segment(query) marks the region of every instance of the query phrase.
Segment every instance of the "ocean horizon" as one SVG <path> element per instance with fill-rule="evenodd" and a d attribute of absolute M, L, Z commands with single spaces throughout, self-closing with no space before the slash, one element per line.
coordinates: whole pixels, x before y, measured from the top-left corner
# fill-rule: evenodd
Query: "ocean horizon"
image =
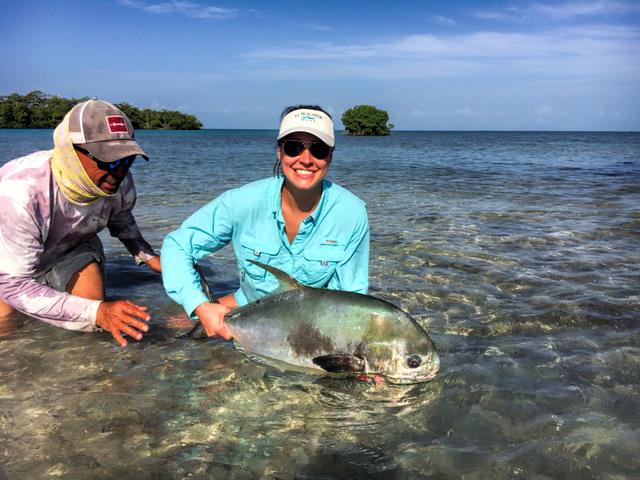
<path fill-rule="evenodd" d="M 399 129 L 395 128 L 386 137 L 393 136 L 394 133 L 400 133 L 404 132 L 413 133 L 480 133 L 484 132 L 499 133 L 640 133 L 640 130 L 564 130 L 532 129 L 520 130 L 476 129 Z M 186 132 L 209 131 L 221 130 L 222 131 L 248 131 L 271 132 L 277 132 L 276 128 L 233 128 L 211 127 L 202 127 L 204 128 L 193 130 L 157 129 L 148 129 L 138 128 L 135 132 Z M 53 132 L 53 128 L 0 128 L 0 131 L 49 131 Z M 362 136 L 345 134 L 345 130 L 336 128 L 335 133 L 340 136 L 378 137 L 375 135 L 366 135 Z"/>

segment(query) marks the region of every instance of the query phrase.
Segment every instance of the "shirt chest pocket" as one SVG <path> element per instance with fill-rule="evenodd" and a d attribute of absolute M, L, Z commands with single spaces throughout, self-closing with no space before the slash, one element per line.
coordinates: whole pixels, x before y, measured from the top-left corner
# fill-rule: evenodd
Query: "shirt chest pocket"
<path fill-rule="evenodd" d="M 301 279 L 305 284 L 316 287 L 324 287 L 328 282 L 335 271 L 338 264 L 344 257 L 345 253 L 342 247 L 338 245 L 317 245 L 317 246 L 306 248 L 303 254 L 304 259 L 301 265 L 305 278 Z"/>
<path fill-rule="evenodd" d="M 250 262 L 250 260 L 259 262 L 267 265 L 272 264 L 274 260 L 278 255 L 281 249 L 281 245 L 260 240 L 250 236 L 243 236 L 240 240 L 240 248 L 236 251 L 240 276 L 241 280 L 244 280 L 244 275 L 247 275 L 253 279 L 258 280 L 263 280 L 267 274 L 266 270 L 261 267 Z"/>

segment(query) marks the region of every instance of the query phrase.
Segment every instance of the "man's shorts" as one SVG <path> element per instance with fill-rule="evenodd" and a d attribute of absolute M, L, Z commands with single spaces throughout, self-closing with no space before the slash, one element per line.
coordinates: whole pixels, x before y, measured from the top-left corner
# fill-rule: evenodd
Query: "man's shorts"
<path fill-rule="evenodd" d="M 105 277 L 105 256 L 103 246 L 98 236 L 94 236 L 87 241 L 68 252 L 47 272 L 35 278 L 35 280 L 52 288 L 63 293 L 67 290 L 67 285 L 75 274 L 90 263 L 95 261 L 99 267 L 101 276 L 104 283 Z"/>

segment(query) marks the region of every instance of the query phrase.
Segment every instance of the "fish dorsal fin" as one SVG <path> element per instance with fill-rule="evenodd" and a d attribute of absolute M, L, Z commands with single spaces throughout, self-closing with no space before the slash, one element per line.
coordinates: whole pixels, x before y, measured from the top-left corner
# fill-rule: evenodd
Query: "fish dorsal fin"
<path fill-rule="evenodd" d="M 302 287 L 303 285 L 293 278 L 286 273 L 272 266 L 267 265 L 257 261 L 252 260 L 248 260 L 249 262 L 254 264 L 264 269 L 275 276 L 279 282 L 279 288 L 275 291 L 280 292 L 297 289 Z"/>

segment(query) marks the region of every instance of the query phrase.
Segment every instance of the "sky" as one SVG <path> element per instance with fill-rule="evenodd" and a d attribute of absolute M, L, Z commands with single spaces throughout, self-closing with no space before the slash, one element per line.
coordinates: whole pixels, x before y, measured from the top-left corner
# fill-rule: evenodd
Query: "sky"
<path fill-rule="evenodd" d="M 320 104 L 332 114 L 341 129 L 340 115 L 348 108 L 365 103 L 386 110 L 396 130 L 575 130 L 640 131 L 640 0 L 432 1 L 324 0 L 320 1 L 92 0 L 3 0 L 0 18 L 0 95 L 36 91 L 68 97 L 96 97 L 116 103 L 125 101 L 142 108 L 179 110 L 197 116 L 207 128 L 277 128 L 279 114 L 285 106 L 303 103 Z"/>

